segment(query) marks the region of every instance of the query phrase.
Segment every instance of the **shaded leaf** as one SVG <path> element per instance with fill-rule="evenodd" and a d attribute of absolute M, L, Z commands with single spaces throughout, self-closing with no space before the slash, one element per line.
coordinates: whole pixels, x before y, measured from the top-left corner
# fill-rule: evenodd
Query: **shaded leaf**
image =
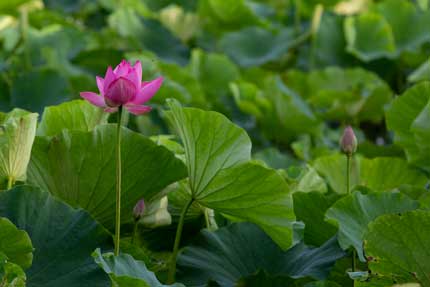
<path fill-rule="evenodd" d="M 294 42 L 294 34 L 293 30 L 287 29 L 279 31 L 278 34 L 273 34 L 269 31 L 265 29 L 257 27 L 249 27 L 236 32 L 232 32 L 224 35 L 220 42 L 221 49 L 239 65 L 245 67 L 258 66 L 278 59 L 287 52 L 290 47 Z"/>
<path fill-rule="evenodd" d="M 335 237 L 319 248 L 310 248 L 302 243 L 298 244 L 287 251 L 283 251 L 259 228 L 255 225 L 250 223 L 237 223 L 219 229 L 213 233 L 203 229 L 201 238 L 196 244 L 185 248 L 178 258 L 178 281 L 183 283 L 190 287 L 195 286 L 205 286 L 209 280 L 215 281 L 221 286 L 234 286 L 239 279 L 250 276 L 260 270 L 264 270 L 273 277 L 280 276 L 294 278 L 312 277 L 318 279 L 322 279 L 326 277 L 330 269 L 336 260 L 344 256 L 343 252 L 338 248 Z"/>
<path fill-rule="evenodd" d="M 6 217 L 19 228 L 25 230 L 31 238 L 34 248 L 33 264 L 27 271 L 27 287 L 52 287 L 65 286 L 69 287 L 100 286 L 105 287 L 109 279 L 101 272 L 91 258 L 91 252 L 97 247 L 108 249 L 112 248 L 112 238 L 108 232 L 91 218 L 87 212 L 74 209 L 53 197 L 49 193 L 30 186 L 19 186 L 11 190 L 0 193 L 0 216 Z"/>
<path fill-rule="evenodd" d="M 305 223 L 304 238 L 305 243 L 315 246 L 319 246 L 336 234 L 337 228 L 325 221 L 325 213 L 330 206 L 340 197 L 334 194 L 330 195 L 323 194 L 319 192 L 311 192 L 307 193 L 301 192 L 297 192 L 293 194 L 294 204 L 294 211 L 298 221 L 302 221 Z"/>
<path fill-rule="evenodd" d="M 17 107 L 41 113 L 44 107 L 46 106 L 58 104 L 70 99 L 69 85 L 66 79 L 56 71 L 48 69 L 43 69 L 39 70 L 36 70 L 23 74 L 14 81 L 11 92 L 11 105 Z"/>

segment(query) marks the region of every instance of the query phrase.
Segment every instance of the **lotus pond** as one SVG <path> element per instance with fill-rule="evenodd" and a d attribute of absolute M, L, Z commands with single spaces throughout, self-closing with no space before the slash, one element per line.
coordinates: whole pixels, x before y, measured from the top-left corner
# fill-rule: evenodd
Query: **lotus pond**
<path fill-rule="evenodd" d="M 0 0 L 0 287 L 343 287 L 430 287 L 430 0 Z"/>

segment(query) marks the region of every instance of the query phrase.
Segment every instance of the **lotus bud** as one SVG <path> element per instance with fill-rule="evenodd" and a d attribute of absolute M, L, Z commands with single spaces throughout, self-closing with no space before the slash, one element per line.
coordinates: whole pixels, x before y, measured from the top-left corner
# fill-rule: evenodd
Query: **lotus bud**
<path fill-rule="evenodd" d="M 357 148 L 357 139 L 351 126 L 347 126 L 344 131 L 343 135 L 340 141 L 340 145 L 343 152 L 349 156 L 356 152 Z"/>
<path fill-rule="evenodd" d="M 133 214 L 134 218 L 136 221 L 140 219 L 144 214 L 145 210 L 145 203 L 143 198 L 138 201 L 133 209 Z"/>

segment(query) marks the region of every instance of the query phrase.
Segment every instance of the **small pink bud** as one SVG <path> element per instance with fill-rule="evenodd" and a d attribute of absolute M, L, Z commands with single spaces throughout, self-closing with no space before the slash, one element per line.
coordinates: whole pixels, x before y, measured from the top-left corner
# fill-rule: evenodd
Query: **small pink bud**
<path fill-rule="evenodd" d="M 340 144 L 341 148 L 344 153 L 350 156 L 357 151 L 357 139 L 351 126 L 347 126 L 344 131 L 342 138 L 341 137 Z"/>
<path fill-rule="evenodd" d="M 134 208 L 133 209 L 133 215 L 135 219 L 136 220 L 140 219 L 144 214 L 145 210 L 145 204 L 144 199 L 140 199 L 136 204 Z"/>

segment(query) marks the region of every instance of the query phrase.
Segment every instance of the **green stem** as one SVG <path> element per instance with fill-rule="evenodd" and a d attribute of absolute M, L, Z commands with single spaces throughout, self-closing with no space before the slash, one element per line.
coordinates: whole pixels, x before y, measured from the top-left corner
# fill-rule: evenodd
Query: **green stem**
<path fill-rule="evenodd" d="M 346 177 L 347 193 L 349 196 L 350 192 L 350 180 L 351 162 L 351 155 L 349 154 L 347 154 L 347 168 Z M 352 272 L 355 272 L 356 268 L 356 252 L 354 248 L 353 247 L 352 254 Z M 353 280 L 353 286 L 355 286 L 355 280 Z"/>
<path fill-rule="evenodd" d="M 15 182 L 14 178 L 11 176 L 8 177 L 7 190 L 13 189 L 12 188 Z"/>
<path fill-rule="evenodd" d="M 302 0 L 295 0 L 294 3 L 295 8 L 294 19 L 294 23 L 296 35 L 300 34 L 301 30 L 301 14 L 300 16 L 301 11 L 300 6 L 300 1 Z"/>
<path fill-rule="evenodd" d="M 209 214 L 208 209 L 205 209 L 204 212 L 206 227 L 206 228 L 210 230 L 211 228 L 211 226 L 209 218 Z"/>
<path fill-rule="evenodd" d="M 346 181 L 347 193 L 349 196 L 350 192 L 350 160 L 351 156 L 349 155 L 347 155 L 347 164 Z"/>
<path fill-rule="evenodd" d="M 28 30 L 29 26 L 28 19 L 28 11 L 27 7 L 22 7 L 20 10 L 20 27 L 21 37 L 23 42 L 24 52 L 24 61 L 25 67 L 28 71 L 32 66 L 30 54 L 30 48 L 28 42 Z"/>
<path fill-rule="evenodd" d="M 116 154 L 117 158 L 116 159 L 116 211 L 115 234 L 115 248 L 114 252 L 115 256 L 119 256 L 120 246 L 120 234 L 121 212 L 121 129 L 122 109 L 120 106 L 117 115 L 117 135 Z"/>
<path fill-rule="evenodd" d="M 135 239 L 137 231 L 138 224 L 138 220 L 135 220 L 133 231 L 132 237 L 131 240 L 132 245 L 135 241 Z"/>
<path fill-rule="evenodd" d="M 186 214 L 188 210 L 192 204 L 194 200 L 195 199 L 191 198 L 184 207 L 181 213 L 181 214 L 177 228 L 174 245 L 173 253 L 172 255 L 169 269 L 168 274 L 167 284 L 173 284 L 175 281 L 176 265 L 176 261 L 180 243 L 181 237 L 182 232 Z"/>

